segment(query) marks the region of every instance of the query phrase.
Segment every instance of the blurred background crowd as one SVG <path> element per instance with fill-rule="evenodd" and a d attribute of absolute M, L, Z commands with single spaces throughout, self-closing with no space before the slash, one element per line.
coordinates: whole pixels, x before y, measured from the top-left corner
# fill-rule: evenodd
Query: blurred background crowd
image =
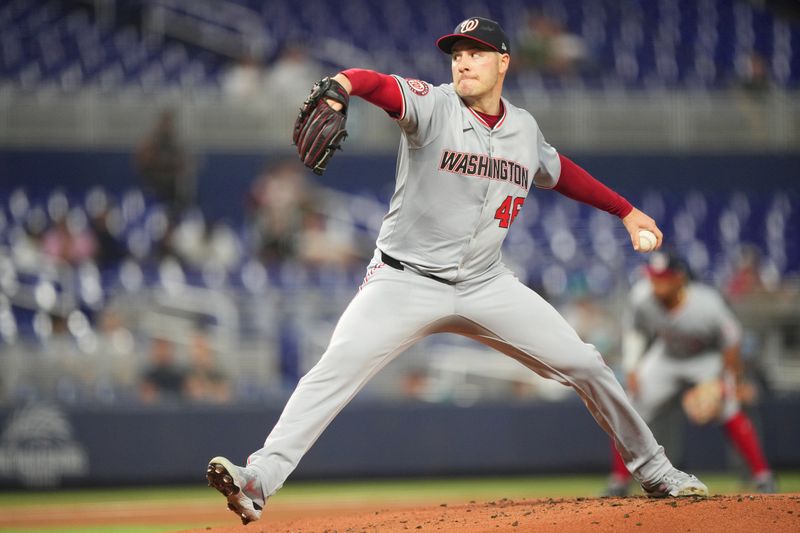
<path fill-rule="evenodd" d="M 687 259 L 697 278 L 721 288 L 748 328 L 743 355 L 763 394 L 796 394 L 800 387 L 800 119 L 800 9 L 792 1 L 694 0 L 325 1 L 181 0 L 0 0 L 0 405 L 43 399 L 69 404 L 280 403 L 323 351 L 338 316 L 360 283 L 393 187 L 393 166 L 399 131 L 382 113 L 354 100 L 348 125 L 351 136 L 323 179 L 308 173 L 291 153 L 290 132 L 294 115 L 315 79 L 348 67 L 364 67 L 440 83 L 449 81 L 448 60 L 432 44 L 467 15 L 489 16 L 501 22 L 513 38 L 512 70 L 507 85 L 511 101 L 531 111 L 552 143 L 620 191 L 659 222 L 669 243 Z M 559 308 L 587 342 L 595 344 L 613 366 L 619 362 L 620 313 L 643 265 L 617 220 L 547 191 L 533 191 L 507 240 L 503 259 L 528 283 Z M 570 394 L 567 388 L 538 379 L 513 362 L 454 336 L 434 336 L 413 348 L 370 383 L 359 400 L 448 402 L 561 400 Z"/>

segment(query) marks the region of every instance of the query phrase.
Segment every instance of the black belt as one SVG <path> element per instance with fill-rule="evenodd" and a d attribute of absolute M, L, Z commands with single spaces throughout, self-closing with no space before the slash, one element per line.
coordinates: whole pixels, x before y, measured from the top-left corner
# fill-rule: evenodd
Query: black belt
<path fill-rule="evenodd" d="M 387 265 L 393 268 L 401 271 L 405 270 L 403 263 L 391 256 L 382 251 L 381 252 L 381 260 Z M 455 282 L 441 278 L 437 276 L 431 274 L 427 274 L 422 272 L 414 271 L 425 277 L 427 277 L 436 281 L 448 285 L 455 285 Z"/>

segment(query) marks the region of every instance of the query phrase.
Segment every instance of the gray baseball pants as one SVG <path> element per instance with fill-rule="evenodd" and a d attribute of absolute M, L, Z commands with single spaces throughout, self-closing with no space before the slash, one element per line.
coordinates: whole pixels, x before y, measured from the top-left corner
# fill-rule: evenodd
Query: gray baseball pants
<path fill-rule="evenodd" d="M 449 285 L 406 269 L 401 271 L 382 263 L 376 254 L 367 271 L 365 281 L 340 318 L 327 349 L 318 362 L 299 382 L 263 447 L 249 456 L 247 467 L 257 473 L 266 498 L 278 491 L 304 455 L 338 413 L 379 370 L 414 343 L 427 335 L 438 332 L 452 332 L 470 337 L 515 359 L 538 374 L 574 388 L 598 423 L 613 439 L 628 468 L 639 482 L 655 482 L 672 466 L 646 424 L 632 407 L 624 391 L 594 346 L 582 342 L 575 331 L 555 309 L 535 292 L 520 282 L 502 265 L 481 279 Z"/>

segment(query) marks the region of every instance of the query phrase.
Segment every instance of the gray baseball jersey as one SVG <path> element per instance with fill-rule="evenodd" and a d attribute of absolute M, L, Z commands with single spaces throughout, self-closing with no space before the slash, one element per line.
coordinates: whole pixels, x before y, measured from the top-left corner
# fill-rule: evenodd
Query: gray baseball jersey
<path fill-rule="evenodd" d="M 554 187 L 561 173 L 557 152 L 546 143 L 532 115 L 503 100 L 504 115 L 492 129 L 461 101 L 450 84 L 433 87 L 424 82 L 396 77 L 405 103 L 397 119 L 402 132 L 397 168 L 397 186 L 377 241 L 377 248 L 361 286 L 339 320 L 323 357 L 301 380 L 262 448 L 249 456 L 248 467 L 260 480 L 265 496 L 274 495 L 327 425 L 377 371 L 415 342 L 434 332 L 453 332 L 469 337 L 512 357 L 534 372 L 573 387 L 601 426 L 613 437 L 629 469 L 640 481 L 654 483 L 672 467 L 642 418 L 634 411 L 623 390 L 593 345 L 585 344 L 557 311 L 501 264 L 500 246 L 532 186 Z"/>
<path fill-rule="evenodd" d="M 628 324 L 649 338 L 650 346 L 636 369 L 639 389 L 633 400 L 633 405 L 646 421 L 652 420 L 663 406 L 689 385 L 722 377 L 731 391 L 735 378 L 724 369 L 722 351 L 741 342 L 741 326 L 716 290 L 700 283 L 689 283 L 686 288 L 685 300 L 677 310 L 669 311 L 654 297 L 649 280 L 644 280 L 632 288 L 630 313 L 627 318 Z M 726 394 L 720 416 L 720 421 L 728 420 L 738 412 L 740 407 L 735 394 Z"/>
<path fill-rule="evenodd" d="M 738 344 L 741 338 L 741 328 L 738 322 L 718 292 L 709 286 L 694 282 L 687 284 L 685 299 L 681 307 L 673 311 L 667 310 L 653 295 L 648 282 L 635 287 L 631 295 L 631 315 L 629 319 L 631 325 L 652 340 L 658 339 L 663 342 L 665 355 L 675 358 L 687 358 L 711 352 L 719 352 L 731 346 Z"/>
<path fill-rule="evenodd" d="M 378 248 L 397 259 L 422 271 L 453 282 L 475 278 L 500 263 L 502 243 L 514 218 L 519 212 L 532 184 L 549 189 L 555 185 L 560 174 L 560 163 L 557 152 L 545 140 L 534 118 L 527 111 L 517 108 L 503 98 L 504 114 L 493 129 L 458 97 L 451 83 L 434 87 L 420 80 L 408 80 L 395 76 L 403 96 L 403 111 L 397 121 L 403 133 L 398 154 L 395 191 L 377 241 Z"/>

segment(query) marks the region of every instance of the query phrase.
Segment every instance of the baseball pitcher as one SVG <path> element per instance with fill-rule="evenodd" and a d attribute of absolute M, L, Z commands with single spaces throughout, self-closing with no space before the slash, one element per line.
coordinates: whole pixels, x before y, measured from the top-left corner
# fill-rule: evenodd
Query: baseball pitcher
<path fill-rule="evenodd" d="M 380 369 L 422 337 L 437 332 L 453 332 L 472 338 L 517 360 L 536 373 L 573 387 L 599 424 L 614 440 L 626 465 L 650 497 L 707 495 L 707 488 L 698 479 L 674 468 L 595 347 L 582 342 L 573 329 L 543 298 L 519 281 L 501 260 L 501 245 L 533 187 L 551 189 L 620 217 L 637 250 L 639 230 L 653 231 L 661 245 L 661 233 L 653 220 L 548 145 L 534 118 L 502 97 L 503 82 L 511 59 L 511 44 L 501 27 L 493 21 L 475 16 L 460 23 L 453 32 L 440 38 L 436 44 L 450 59 L 453 82 L 435 87 L 426 82 L 354 68 L 317 82 L 298 115 L 293 140 L 305 165 L 322 174 L 344 138 L 349 97 L 358 96 L 385 110 L 401 131 L 396 173 L 396 187 L 363 282 L 339 320 L 324 355 L 299 383 L 261 449 L 251 453 L 246 466 L 238 466 L 222 456 L 213 458 L 207 468 L 207 481 L 227 498 L 229 507 L 246 523 L 260 518 L 266 500 L 280 489 L 297 464 L 336 415 Z"/>

